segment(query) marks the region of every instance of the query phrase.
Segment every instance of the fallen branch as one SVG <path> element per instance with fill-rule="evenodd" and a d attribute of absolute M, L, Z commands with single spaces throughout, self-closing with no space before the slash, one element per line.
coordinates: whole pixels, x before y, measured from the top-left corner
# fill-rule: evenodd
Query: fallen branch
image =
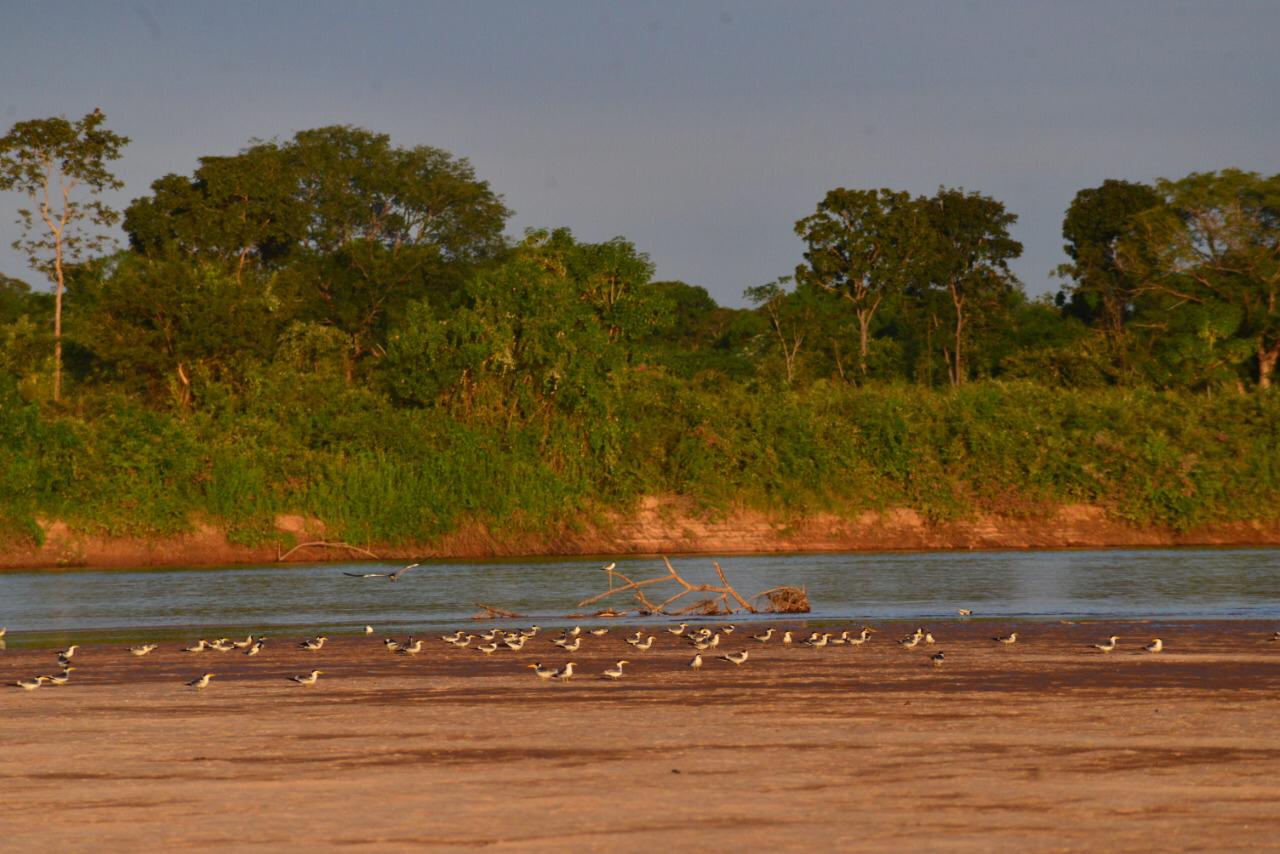
<path fill-rule="evenodd" d="M 758 593 L 752 598 L 756 600 L 763 598 L 768 599 L 770 604 L 769 611 L 775 613 L 809 613 L 810 607 L 807 592 L 804 587 L 784 586 L 779 586 Z"/>
<path fill-rule="evenodd" d="M 725 614 L 734 613 L 728 601 L 731 596 L 742 609 L 752 613 L 758 613 L 756 609 L 730 585 L 722 569 L 717 562 L 712 562 L 723 585 L 701 584 L 692 584 L 681 576 L 664 555 L 663 559 L 668 571 L 667 575 L 635 581 L 614 570 L 609 570 L 609 590 L 580 602 L 577 607 L 581 608 L 593 604 L 611 596 L 631 590 L 649 613 L 675 615 L 700 611 L 709 614 Z M 667 582 L 676 582 L 682 589 L 656 605 L 646 597 L 642 588 Z M 704 592 L 717 594 L 721 604 L 716 605 L 714 599 L 703 600 L 680 611 L 673 612 L 666 610 L 688 594 Z M 615 575 L 626 583 L 620 586 L 616 585 L 613 579 Z"/>
<path fill-rule="evenodd" d="M 338 548 L 344 549 L 365 555 L 375 560 L 379 559 L 377 555 L 365 549 L 342 542 L 314 541 L 296 545 L 283 554 L 278 554 L 277 562 L 282 562 L 295 552 L 301 549 L 311 547 Z"/>
<path fill-rule="evenodd" d="M 482 603 L 474 603 L 478 608 L 482 609 L 480 613 L 476 614 L 471 618 L 475 620 L 513 619 L 522 617 L 517 613 Z"/>

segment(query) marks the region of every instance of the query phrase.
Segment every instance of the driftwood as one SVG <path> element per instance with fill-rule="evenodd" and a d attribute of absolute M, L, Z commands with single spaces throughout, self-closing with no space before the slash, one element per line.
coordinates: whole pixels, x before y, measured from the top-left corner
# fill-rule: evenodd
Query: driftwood
<path fill-rule="evenodd" d="M 515 619 L 523 616 L 517 613 L 482 603 L 475 603 L 475 606 L 483 610 L 472 617 L 473 620 Z"/>
<path fill-rule="evenodd" d="M 295 552 L 301 549 L 311 547 L 338 548 L 347 550 L 365 555 L 375 560 L 379 559 L 377 555 L 365 549 L 342 542 L 314 541 L 296 545 L 283 554 L 278 554 L 277 561 L 282 562 Z"/>
<path fill-rule="evenodd" d="M 752 599 L 758 600 L 762 598 L 767 599 L 770 604 L 766 610 L 773 613 L 809 613 L 810 607 L 807 592 L 804 587 L 780 586 L 757 593 Z"/>
<path fill-rule="evenodd" d="M 582 601 L 577 607 L 582 608 L 617 594 L 631 591 L 647 612 L 655 614 L 677 615 L 695 613 L 714 615 L 734 613 L 735 609 L 731 603 L 730 598 L 743 610 L 752 613 L 758 613 L 757 609 L 746 600 L 731 586 L 718 562 L 712 561 L 722 585 L 693 584 L 682 577 L 667 558 L 662 557 L 669 573 L 663 576 L 635 581 L 614 569 L 608 569 L 609 589 L 602 593 Z M 661 602 L 655 603 L 647 597 L 644 588 L 668 582 L 675 582 L 681 589 Z M 718 594 L 710 599 L 703 599 L 680 610 L 667 610 L 686 595 L 702 592 Z M 615 577 L 626 583 L 619 585 L 615 582 Z"/>

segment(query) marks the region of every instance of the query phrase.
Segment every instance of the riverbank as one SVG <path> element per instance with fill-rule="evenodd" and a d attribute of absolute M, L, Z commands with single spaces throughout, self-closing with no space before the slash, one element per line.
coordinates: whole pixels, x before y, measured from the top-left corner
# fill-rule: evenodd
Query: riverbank
<path fill-rule="evenodd" d="M 431 641 L 418 657 L 388 655 L 377 636 L 336 638 L 317 654 L 299 650 L 295 638 L 273 639 L 261 656 L 180 653 L 174 642 L 139 660 L 118 647 L 87 645 L 75 655 L 79 669 L 67 687 L 0 691 L 0 714 L 15 737 L 0 757 L 7 793 L 0 831 L 14 849 L 85 850 L 280 848 L 398 850 L 411 846 L 529 850 L 647 850 L 672 846 L 850 850 L 1264 850 L 1280 839 L 1280 810 L 1271 783 L 1280 772 L 1280 753 L 1270 735 L 1280 706 L 1280 644 L 1266 641 L 1275 626 L 1242 622 L 1027 624 L 953 622 L 930 626 L 947 658 L 942 669 L 891 642 L 908 625 L 887 623 L 865 648 L 806 649 L 750 643 L 751 658 L 739 668 L 709 656 L 701 672 L 687 669 L 688 647 L 660 630 L 651 652 L 634 652 L 617 629 L 574 654 L 580 676 L 568 684 L 542 683 L 522 665 L 567 657 L 538 637 L 527 653 L 484 656 Z M 49 649 L 0 652 L 0 677 L 7 682 L 53 666 Z M 618 684 L 598 677 L 606 665 L 625 656 L 634 662 Z M 219 673 L 204 693 L 183 688 L 182 681 L 205 669 Z M 301 688 L 283 677 L 316 668 L 326 671 L 314 688 Z M 1089 646 L 1109 634 L 1121 635 L 1120 649 L 1104 656 Z M 1167 645 L 1160 655 L 1141 654 L 1140 645 L 1158 634 Z M 1012 648 L 987 639 L 1012 628 L 1023 631 Z"/>
<path fill-rule="evenodd" d="M 613 516 L 541 533 L 495 532 L 479 525 L 467 525 L 434 541 L 416 544 L 361 544 L 360 550 L 318 544 L 288 551 L 299 543 L 327 542 L 324 524 L 318 520 L 283 515 L 275 518 L 276 533 L 290 544 L 249 546 L 231 542 L 224 531 L 212 525 L 197 525 L 192 532 L 169 537 L 112 537 L 76 531 L 61 522 L 42 522 L 43 545 L 0 545 L 0 569 L 89 566 L 96 567 L 150 567 L 271 563 L 281 559 L 312 563 L 325 560 L 412 559 L 473 559 L 538 556 L 768 553 L 862 551 L 1280 545 L 1280 519 L 1218 523 L 1185 530 L 1150 525 L 1138 526 L 1110 517 L 1101 507 L 1070 505 L 1031 516 L 981 516 L 964 520 L 933 522 L 908 507 L 848 516 L 826 513 L 796 519 L 743 510 L 711 516 L 700 513 L 680 500 L 649 498 L 628 516 Z"/>

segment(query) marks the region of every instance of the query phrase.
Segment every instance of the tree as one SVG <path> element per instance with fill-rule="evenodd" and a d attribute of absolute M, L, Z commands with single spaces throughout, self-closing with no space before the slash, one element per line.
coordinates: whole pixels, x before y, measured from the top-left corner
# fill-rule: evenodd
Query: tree
<path fill-rule="evenodd" d="M 1099 187 L 1081 190 L 1076 194 L 1063 220 L 1064 250 L 1071 259 L 1071 263 L 1059 266 L 1058 273 L 1072 278 L 1068 311 L 1088 323 L 1100 327 L 1117 362 L 1122 365 L 1126 362 L 1125 327 L 1133 313 L 1139 285 L 1117 265 L 1116 252 L 1120 238 L 1127 233 L 1135 216 L 1158 205 L 1161 199 L 1154 189 L 1144 184 L 1108 179 Z"/>
<path fill-rule="evenodd" d="M 89 275 L 75 277 L 71 291 L 83 307 L 72 327 L 73 341 L 89 350 L 101 365 L 134 388 L 146 388 L 154 400 L 165 394 L 182 409 L 188 408 L 196 398 L 201 383 L 240 380 L 248 360 L 267 361 L 280 331 L 270 291 L 248 275 L 239 277 L 215 261 L 190 258 L 173 252 L 163 257 L 146 257 L 120 252 Z"/>
<path fill-rule="evenodd" d="M 866 376 L 872 320 L 885 299 L 902 290 L 916 273 L 919 259 L 927 253 L 929 236 L 919 209 L 908 194 L 889 190 L 852 190 L 838 188 L 827 193 L 814 214 L 795 223 L 795 232 L 807 242 L 806 264 L 797 268 L 795 278 L 800 285 L 813 285 L 837 294 L 851 306 L 858 322 L 860 374 Z"/>
<path fill-rule="evenodd" d="M 1248 344 L 1256 364 L 1256 377 L 1259 388 L 1270 389 L 1280 355 L 1280 175 L 1265 178 L 1256 173 L 1230 169 L 1215 173 L 1194 173 L 1178 181 L 1161 180 L 1156 187 L 1164 203 L 1136 217 L 1116 256 L 1119 269 L 1141 282 L 1140 290 L 1163 298 L 1166 317 L 1194 306 L 1196 315 L 1205 317 L 1194 333 L 1216 344 L 1232 338 Z"/>
<path fill-rule="evenodd" d="M 964 343 L 967 325 L 974 312 L 999 301 L 1015 287 L 1016 281 L 1008 269 L 1007 261 L 1021 255 L 1022 245 L 1009 236 L 1008 229 L 1018 217 L 1007 212 L 1001 202 L 975 192 L 967 193 L 960 189 L 940 188 L 933 197 L 919 200 L 930 226 L 929 255 L 921 261 L 929 268 L 929 280 L 933 288 L 945 293 L 951 310 L 951 343 L 944 347 L 952 385 L 961 385 L 967 378 Z"/>
<path fill-rule="evenodd" d="M 744 290 L 744 296 L 759 307 L 768 317 L 770 327 L 783 357 L 786 380 L 789 386 L 794 380 L 798 356 L 807 334 L 804 300 L 797 294 L 788 294 L 785 285 L 791 281 L 790 277 L 782 277 L 772 282 Z"/>
<path fill-rule="evenodd" d="M 238 279 L 250 265 L 280 274 L 269 280 L 286 308 L 301 320 L 333 325 L 348 335 L 351 359 L 381 352 L 388 316 L 436 290 L 444 301 L 456 297 L 466 273 L 478 264 L 492 261 L 506 249 L 503 230 L 510 212 L 466 160 L 432 147 L 395 147 L 388 136 L 345 125 L 301 131 L 287 142 L 257 142 L 233 157 L 204 157 L 191 179 L 171 174 L 152 184 L 152 196 L 134 201 L 126 212 L 125 227 L 135 251 L 153 255 L 173 249 L 232 267 Z"/>
<path fill-rule="evenodd" d="M 62 116 L 16 123 L 0 141 L 0 189 L 24 193 L 35 207 L 19 210 L 19 222 L 25 235 L 12 245 L 26 252 L 33 268 L 48 275 L 55 285 L 54 328 L 54 401 L 60 400 L 62 375 L 62 306 L 66 268 L 109 243 L 110 238 L 91 227 L 107 228 L 117 222 L 119 214 L 96 197 L 104 191 L 124 186 L 107 168 L 108 162 L 119 158 L 129 139 L 104 128 L 105 114 L 96 109 L 74 123 Z M 77 187 L 88 193 L 88 199 L 78 198 Z"/>

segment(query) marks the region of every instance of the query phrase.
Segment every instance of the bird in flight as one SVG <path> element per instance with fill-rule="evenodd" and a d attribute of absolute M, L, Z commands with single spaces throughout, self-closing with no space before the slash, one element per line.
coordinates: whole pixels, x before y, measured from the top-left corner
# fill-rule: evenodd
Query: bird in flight
<path fill-rule="evenodd" d="M 390 581 L 397 581 L 399 577 L 420 564 L 414 563 L 390 573 L 360 573 L 344 572 L 343 574 L 350 577 L 361 578 L 386 578 Z"/>

